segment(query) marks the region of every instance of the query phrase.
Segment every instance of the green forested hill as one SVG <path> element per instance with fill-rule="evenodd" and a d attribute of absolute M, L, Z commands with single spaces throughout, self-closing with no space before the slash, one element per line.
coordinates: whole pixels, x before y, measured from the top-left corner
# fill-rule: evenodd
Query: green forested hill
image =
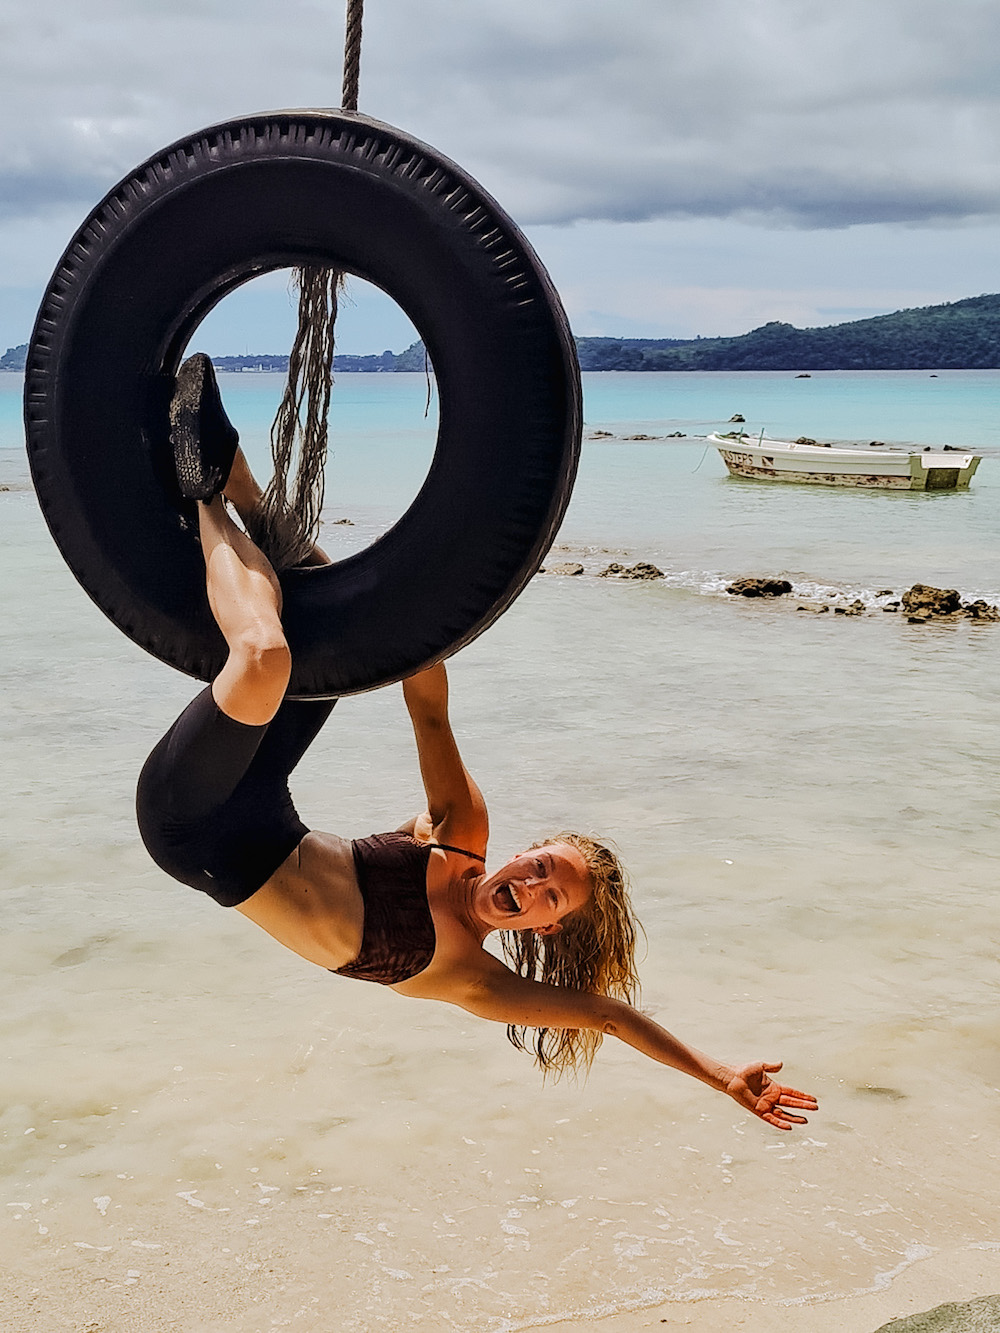
<path fill-rule="evenodd" d="M 799 329 L 787 323 L 771 322 L 742 336 L 688 340 L 585 337 L 576 339 L 582 369 L 639 371 L 774 370 L 798 371 L 860 369 L 969 369 L 1000 368 L 1000 294 L 992 294 L 826 327 Z M 336 368 L 343 371 L 424 371 L 425 359 L 422 344 L 416 342 L 402 352 L 367 356 L 337 355 Z M 216 366 L 226 370 L 287 370 L 288 355 L 216 357 Z M 23 370 L 27 346 L 19 346 L 0 357 L 0 370 Z"/>
<path fill-rule="evenodd" d="M 581 338 L 577 340 L 582 369 L 589 370 L 779 370 L 1000 368 L 1000 295 L 993 294 L 826 327 L 798 329 L 788 323 L 772 322 L 739 337 L 686 340 L 660 340 Z"/>

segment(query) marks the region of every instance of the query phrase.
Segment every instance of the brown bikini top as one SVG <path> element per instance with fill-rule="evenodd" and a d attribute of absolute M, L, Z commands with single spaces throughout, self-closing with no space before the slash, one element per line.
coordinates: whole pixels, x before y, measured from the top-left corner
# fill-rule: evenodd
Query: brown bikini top
<path fill-rule="evenodd" d="M 410 979 L 429 965 L 435 952 L 436 936 L 427 896 L 426 872 L 431 850 L 435 848 L 455 852 L 485 864 L 485 858 L 467 850 L 440 843 L 418 843 L 409 833 L 391 832 L 354 840 L 352 844 L 354 863 L 364 906 L 363 945 L 353 962 L 335 970 L 340 975 L 390 985 Z"/>

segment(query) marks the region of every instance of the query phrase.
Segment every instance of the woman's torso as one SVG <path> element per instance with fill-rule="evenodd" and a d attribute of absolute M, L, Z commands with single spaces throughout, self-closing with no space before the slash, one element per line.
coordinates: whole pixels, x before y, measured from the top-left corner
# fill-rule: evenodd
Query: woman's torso
<path fill-rule="evenodd" d="M 451 988 L 456 971 L 476 970 L 477 956 L 485 965 L 487 956 L 464 910 L 469 881 L 482 872 L 482 862 L 469 855 L 397 831 L 351 842 L 335 835 L 312 831 L 255 895 L 237 909 L 302 957 L 329 970 L 392 986 L 409 995 L 440 997 Z"/>

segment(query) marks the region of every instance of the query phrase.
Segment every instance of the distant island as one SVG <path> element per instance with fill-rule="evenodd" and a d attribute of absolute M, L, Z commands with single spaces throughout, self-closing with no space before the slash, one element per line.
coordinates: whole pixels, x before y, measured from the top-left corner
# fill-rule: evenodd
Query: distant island
<path fill-rule="evenodd" d="M 755 371 L 988 369 L 1000 367 L 1000 295 L 984 295 L 947 304 L 903 310 L 892 314 L 818 328 L 799 329 L 775 320 L 742 336 L 685 340 L 578 338 L 581 367 L 586 370 Z"/>
<path fill-rule="evenodd" d="M 1000 369 L 1000 294 L 980 296 L 831 326 L 801 329 L 775 320 L 741 336 L 687 339 L 654 339 L 583 337 L 575 339 L 583 371 L 751 371 Z M 343 372 L 389 373 L 423 371 L 426 363 L 423 345 L 418 341 L 403 351 L 361 356 L 337 354 L 334 369 Z M 224 371 L 287 371 L 288 355 L 257 354 L 214 358 L 216 367 Z M 9 349 L 0 359 L 0 370 L 24 370 L 27 344 Z"/>

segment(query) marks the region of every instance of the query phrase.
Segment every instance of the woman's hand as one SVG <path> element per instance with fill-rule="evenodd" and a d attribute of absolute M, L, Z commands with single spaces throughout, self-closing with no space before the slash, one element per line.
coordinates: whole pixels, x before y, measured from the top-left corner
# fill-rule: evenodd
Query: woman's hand
<path fill-rule="evenodd" d="M 818 1102 L 812 1096 L 772 1081 L 769 1076 L 783 1068 L 781 1063 L 754 1062 L 734 1069 L 724 1078 L 722 1090 L 753 1114 L 779 1129 L 790 1130 L 794 1124 L 808 1123 L 804 1116 L 792 1114 L 787 1108 L 810 1111 L 818 1109 Z"/>

